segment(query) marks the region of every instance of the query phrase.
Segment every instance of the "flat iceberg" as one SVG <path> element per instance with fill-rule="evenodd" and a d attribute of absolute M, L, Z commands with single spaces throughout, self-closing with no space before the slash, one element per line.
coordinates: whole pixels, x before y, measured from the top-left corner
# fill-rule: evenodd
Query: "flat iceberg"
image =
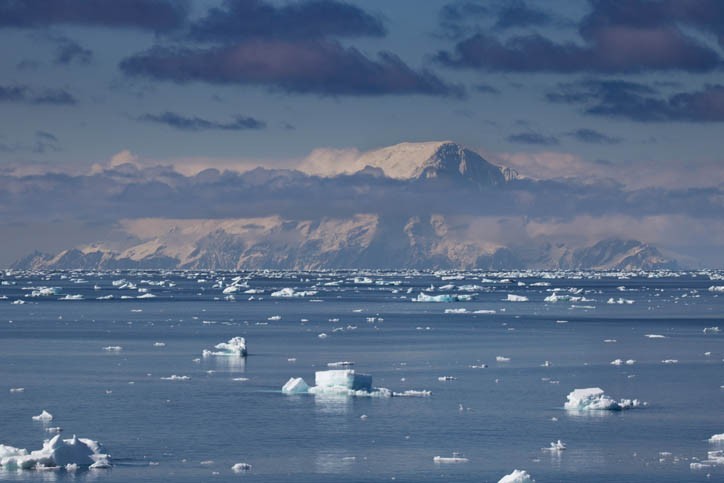
<path fill-rule="evenodd" d="M 451 457 L 435 456 L 433 459 L 434 463 L 439 464 L 449 464 L 468 463 L 470 459 L 463 457 L 459 456 L 459 454 L 454 452 Z"/>
<path fill-rule="evenodd" d="M 289 395 L 308 394 L 365 397 L 427 397 L 431 395 L 430 391 L 409 390 L 398 393 L 385 388 L 372 387 L 372 375 L 357 373 L 349 368 L 344 370 L 338 370 L 316 371 L 315 376 L 315 386 L 310 387 L 302 378 L 290 378 L 281 389 L 283 393 Z"/>
<path fill-rule="evenodd" d="M 535 483 L 535 480 L 524 470 L 520 470 L 516 469 L 511 473 L 504 476 L 497 483 Z"/>
<path fill-rule="evenodd" d="M 508 294 L 506 299 L 505 300 L 505 301 L 510 302 L 525 302 L 529 301 L 528 297 L 519 295 L 512 294 Z"/>
<path fill-rule="evenodd" d="M 601 388 L 590 388 L 576 389 L 567 396 L 567 401 L 563 407 L 567 410 L 577 410 L 581 411 L 588 410 L 619 410 L 635 408 L 646 406 L 646 402 L 642 402 L 637 399 L 622 399 L 617 401 L 607 396 Z"/>
<path fill-rule="evenodd" d="M 222 342 L 214 346 L 214 350 L 203 350 L 202 354 L 204 357 L 215 356 L 239 356 L 243 357 L 247 355 L 247 351 L 245 338 L 236 336 L 230 339 L 226 342 Z"/>
<path fill-rule="evenodd" d="M 458 301 L 457 296 L 448 294 L 432 295 L 425 294 L 424 292 L 420 292 L 416 298 L 410 299 L 414 302 L 419 302 L 442 303 L 448 303 Z"/>
<path fill-rule="evenodd" d="M 299 298 L 316 295 L 319 292 L 315 291 L 296 291 L 292 288 L 282 288 L 281 290 L 273 292 L 270 295 L 273 297 L 289 298 L 293 298 L 297 297 Z"/>
<path fill-rule="evenodd" d="M 716 434 L 711 436 L 708 441 L 711 443 L 724 443 L 724 433 L 720 433 L 722 434 Z"/>
<path fill-rule="evenodd" d="M 315 385 L 318 387 L 342 387 L 347 389 L 372 391 L 372 375 L 357 373 L 353 370 L 347 369 L 342 370 L 337 370 L 317 371 L 315 374 Z"/>
<path fill-rule="evenodd" d="M 6 470 L 35 470 L 53 469 L 65 467 L 69 472 L 78 467 L 105 468 L 111 467 L 110 456 L 101 452 L 103 447 L 97 442 L 89 439 L 73 437 L 69 439 L 62 439 L 60 435 L 56 435 L 51 439 L 44 442 L 42 449 L 30 452 L 25 449 L 16 448 L 11 446 L 0 445 L 0 466 Z"/>

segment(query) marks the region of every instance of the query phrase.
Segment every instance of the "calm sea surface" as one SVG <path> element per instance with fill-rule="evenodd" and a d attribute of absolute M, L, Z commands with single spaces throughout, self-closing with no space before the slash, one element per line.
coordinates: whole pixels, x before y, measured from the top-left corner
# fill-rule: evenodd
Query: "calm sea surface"
<path fill-rule="evenodd" d="M 464 273 L 452 274 L 317 272 L 192 273 L 188 272 L 57 272 L 0 274 L 0 444 L 39 450 L 50 426 L 61 426 L 65 437 L 76 435 L 100 441 L 114 459 L 111 471 L 0 472 L 0 480 L 13 481 L 186 482 L 246 480 L 260 482 L 493 482 L 516 469 L 525 469 L 539 482 L 653 482 L 724 481 L 724 465 L 698 469 L 689 466 L 717 448 L 707 438 L 724 431 L 724 295 L 708 288 L 724 285 L 721 273 L 627 274 Z M 355 370 L 373 375 L 373 385 L 398 390 L 430 390 L 430 397 L 358 398 L 281 394 L 281 386 L 291 377 L 302 377 L 312 385 L 315 372 L 336 361 L 353 361 Z M 598 386 L 613 398 L 637 398 L 647 402 L 647 408 L 618 412 L 571 413 L 562 409 L 568 392 Z M 202 351 L 235 336 L 246 337 L 249 357 L 201 357 Z M 412 302 L 422 290 L 431 295 L 475 294 L 472 301 L 441 303 Z M 456 452 L 470 460 L 463 464 L 435 464 L 432 457 Z M 318 293 L 296 298 L 271 297 L 271 293 L 284 288 Z M 239 275 L 246 283 L 229 301 L 222 292 Z M 561 438 L 569 449 L 555 454 L 541 449 Z M 47 425 L 31 419 L 45 409 L 56 417 Z M 55 295 L 30 296 L 38 287 L 55 287 Z M 252 470 L 237 474 L 230 469 L 237 462 L 250 463 Z M 543 301 L 553 293 L 584 299 Z M 528 301 L 506 302 L 509 294 L 528 297 Z M 617 359 L 636 361 L 631 364 L 611 365 Z M 82 300 L 58 300 L 67 296 L 82 296 Z M 444 313 L 451 309 L 466 309 L 466 313 Z M 164 380 L 174 374 L 187 380 Z M 723 332 L 703 331 L 719 325 Z"/>

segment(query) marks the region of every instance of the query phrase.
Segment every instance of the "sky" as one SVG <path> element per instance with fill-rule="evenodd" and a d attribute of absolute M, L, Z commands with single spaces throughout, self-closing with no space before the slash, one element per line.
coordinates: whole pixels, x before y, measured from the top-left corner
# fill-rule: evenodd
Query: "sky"
<path fill-rule="evenodd" d="M 717 0 L 477 0 L 289 0 L 0 0 L 0 175 L 20 179 L 31 174 L 64 173 L 87 176 L 130 162 L 140 167 L 169 166 L 188 177 L 210 167 L 241 172 L 255 167 L 294 168 L 317 156 L 343 163 L 366 151 L 402 142 L 452 140 L 478 152 L 491 162 L 515 168 L 522 175 L 537 179 L 575 178 L 620 183 L 625 189 L 716 190 L 708 198 L 720 201 L 724 179 L 724 2 Z"/>

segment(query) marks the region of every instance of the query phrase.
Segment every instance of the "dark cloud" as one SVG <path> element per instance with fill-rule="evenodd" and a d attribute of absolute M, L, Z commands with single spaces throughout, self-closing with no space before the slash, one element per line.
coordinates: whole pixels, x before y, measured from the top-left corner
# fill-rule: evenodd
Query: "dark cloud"
<path fill-rule="evenodd" d="M 473 31 L 477 30 L 477 22 L 482 19 L 488 17 L 491 13 L 491 9 L 479 2 L 468 0 L 460 0 L 456 2 L 446 4 L 440 9 L 439 16 L 439 22 L 444 36 L 454 39 L 458 39 L 470 34 Z"/>
<path fill-rule="evenodd" d="M 45 141 L 54 142 L 58 142 L 58 138 L 53 134 L 49 132 L 40 130 L 38 130 L 35 134 L 37 138 Z"/>
<path fill-rule="evenodd" d="M 140 120 L 164 124 L 173 128 L 186 131 L 221 130 L 237 131 L 244 130 L 257 130 L 266 128 L 266 122 L 250 117 L 236 116 L 233 121 L 224 123 L 222 122 L 212 121 L 197 117 L 187 117 L 171 112 L 165 112 L 160 114 L 146 114 L 137 118 Z"/>
<path fill-rule="evenodd" d="M 184 23 L 187 15 L 187 1 L 183 0 L 3 0 L 0 4 L 0 27 L 10 27 L 23 28 L 44 27 L 56 24 L 126 28 L 134 28 L 157 31 L 169 31 L 177 28 Z"/>
<path fill-rule="evenodd" d="M 369 58 L 355 48 L 345 47 L 334 41 L 326 40 L 288 41 L 255 39 L 232 46 L 218 47 L 208 49 L 162 48 L 158 47 L 123 60 L 119 66 L 125 74 L 179 82 L 201 81 L 218 84 L 241 84 L 265 86 L 289 93 L 307 93 L 325 95 L 357 95 L 416 94 L 461 97 L 464 93 L 462 88 L 448 84 L 428 70 L 416 71 L 405 64 L 400 58 L 389 52 L 380 52 L 376 59 Z"/>
<path fill-rule="evenodd" d="M 511 135 L 507 137 L 507 140 L 512 143 L 545 146 L 554 146 L 559 144 L 559 140 L 553 136 L 546 136 L 538 133 L 530 132 L 524 132 Z"/>
<path fill-rule="evenodd" d="M 32 142 L 28 143 L 19 142 L 10 144 L 6 143 L 0 143 L 0 152 L 8 153 L 25 152 L 32 152 L 38 154 L 42 154 L 48 152 L 56 152 L 60 150 L 58 138 L 51 133 L 39 130 L 35 132 Z"/>
<path fill-rule="evenodd" d="M 333 0 L 317 0 L 284 4 L 277 6 L 261 0 L 225 0 L 222 8 L 211 8 L 203 18 L 191 25 L 190 35 L 193 39 L 207 41 L 235 42 L 252 38 L 303 39 L 315 39 L 330 36 L 383 36 L 386 32 L 381 20 L 358 7 Z"/>
<path fill-rule="evenodd" d="M 502 5 L 497 13 L 498 17 L 494 27 L 501 30 L 518 27 L 522 27 L 541 26 L 551 24 L 554 19 L 551 13 L 529 5 L 523 0 L 510 0 Z"/>
<path fill-rule="evenodd" d="M 66 38 L 59 38 L 55 54 L 55 63 L 67 65 L 76 62 L 80 64 L 87 64 L 91 62 L 93 55 L 92 51 L 83 47 L 73 40 Z"/>
<path fill-rule="evenodd" d="M 582 21 L 579 27 L 581 42 L 558 42 L 539 34 L 517 35 L 503 40 L 480 31 L 459 41 L 452 51 L 440 51 L 435 58 L 440 62 L 451 67 L 472 68 L 496 71 L 541 72 L 576 72 L 581 71 L 615 73 L 641 72 L 651 70 L 678 70 L 694 72 L 710 71 L 722 66 L 722 59 L 719 53 L 696 35 L 683 30 L 682 26 L 698 29 L 701 33 L 716 34 L 721 41 L 724 31 L 724 2 L 717 0 L 664 0 L 660 1 L 638 0 L 625 1 L 607 0 L 591 0 L 592 10 Z M 513 24 L 516 18 L 525 19 L 529 7 L 522 3 L 522 8 L 516 8 L 517 2 L 508 6 Z M 546 17 L 530 13 L 530 19 L 538 18 L 541 23 Z"/>
<path fill-rule="evenodd" d="M 658 90 L 642 84 L 623 81 L 610 81 L 586 80 L 580 82 L 559 84 L 556 91 L 548 93 L 546 97 L 551 102 L 578 104 L 582 106 L 586 114 L 628 119 L 641 122 L 666 122 L 671 121 L 694 122 L 724 122 L 724 85 L 708 85 L 698 91 L 680 92 L 668 95 L 661 94 Z"/>
<path fill-rule="evenodd" d="M 571 42 L 557 43 L 539 34 L 516 36 L 504 41 L 486 34 L 478 34 L 457 43 L 453 52 L 441 51 L 435 56 L 439 62 L 450 67 L 467 68 L 476 68 L 495 71 L 542 72 L 576 72 L 581 71 L 604 72 L 638 72 L 646 70 L 670 70 L 707 71 L 718 67 L 722 63 L 719 55 L 713 50 L 675 30 L 640 31 L 610 30 L 597 37 L 596 43 L 582 46 Z"/>
<path fill-rule="evenodd" d="M 45 89 L 39 91 L 23 85 L 15 85 L 13 86 L 0 86 L 0 102 L 15 102 L 33 104 L 70 105 L 77 104 L 77 99 L 64 89 Z"/>
<path fill-rule="evenodd" d="M 479 83 L 474 86 L 474 89 L 478 92 L 492 94 L 500 94 L 500 91 L 496 88 L 495 87 L 488 84 L 483 83 Z"/>
<path fill-rule="evenodd" d="M 592 129 L 582 128 L 566 133 L 566 136 L 572 137 L 578 141 L 591 144 L 606 144 L 610 145 L 615 144 L 619 144 L 622 140 L 621 138 L 609 136 Z"/>

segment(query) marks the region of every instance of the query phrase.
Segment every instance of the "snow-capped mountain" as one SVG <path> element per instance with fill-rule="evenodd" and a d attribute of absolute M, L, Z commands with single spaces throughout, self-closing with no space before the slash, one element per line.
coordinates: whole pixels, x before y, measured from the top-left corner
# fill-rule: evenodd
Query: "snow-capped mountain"
<path fill-rule="evenodd" d="M 671 267 L 676 264 L 653 246 L 636 240 L 637 224 L 582 221 L 583 233 L 575 226 L 580 207 L 604 215 L 607 209 L 635 211 L 642 205 L 650 212 L 656 200 L 606 185 L 592 185 L 567 181 L 519 179 L 514 171 L 490 163 L 476 153 L 452 142 L 404 143 L 373 151 L 346 161 L 341 175 L 317 163 L 305 172 L 299 170 L 258 168 L 242 173 L 207 170 L 189 178 L 166 168 L 148 172 L 132 166 L 120 172 L 116 169 L 87 176 L 34 178 L 23 180 L 27 187 L 19 190 L 17 179 L 0 179 L 0 189 L 7 215 L 22 217 L 23 209 L 51 196 L 64 202 L 43 206 L 43 215 L 58 219 L 103 220 L 108 228 L 97 239 L 47 250 L 55 254 L 32 253 L 15 263 L 16 268 L 160 268 L 227 269 L 286 268 L 290 269 L 411 267 L 418 268 L 456 268 L 645 269 Z"/>
<path fill-rule="evenodd" d="M 371 168 L 379 170 L 385 177 L 397 180 L 435 180 L 470 184 L 479 188 L 500 185 L 516 175 L 513 171 L 490 163 L 475 152 L 450 141 L 437 142 L 403 143 L 367 152 L 341 165 L 337 163 L 331 164 L 305 164 L 300 169 L 310 174 L 329 177 L 342 173 L 351 174 L 362 172 Z"/>
<path fill-rule="evenodd" d="M 268 268 L 285 269 L 366 268 L 406 267 L 425 269 L 455 268 L 508 269 L 526 268 L 567 269 L 644 269 L 671 268 L 676 264 L 665 257 L 655 248 L 637 241 L 606 240 L 591 246 L 573 248 L 542 243 L 532 246 L 504 246 L 476 237 L 470 228 L 476 220 L 449 219 L 438 214 L 427 218 L 411 217 L 404 220 L 384 220 L 377 215 L 365 214 L 350 218 L 313 220 L 288 220 L 277 217 L 229 220 L 173 220 L 145 219 L 126 222 L 124 226 L 127 235 L 139 241 L 123 250 L 114 250 L 108 244 L 100 243 L 63 251 L 54 255 L 35 253 L 17 262 L 14 269 L 88 269 L 167 268 L 231 270 Z"/>

